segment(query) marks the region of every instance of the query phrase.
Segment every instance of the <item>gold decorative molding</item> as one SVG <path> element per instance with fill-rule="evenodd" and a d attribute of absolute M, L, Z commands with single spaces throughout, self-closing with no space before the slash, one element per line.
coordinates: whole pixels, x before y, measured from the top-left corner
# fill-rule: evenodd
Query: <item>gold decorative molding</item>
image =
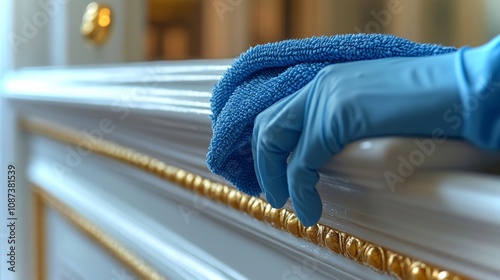
<path fill-rule="evenodd" d="M 141 279 L 156 280 L 165 279 L 156 270 L 114 238 L 103 231 L 97 226 L 87 219 L 79 214 L 70 207 L 59 200 L 38 186 L 31 184 L 35 199 L 35 223 L 36 245 L 37 250 L 36 255 L 36 266 L 37 279 L 42 280 L 46 279 L 46 268 L 45 264 L 46 254 L 45 221 L 45 207 L 49 206 L 59 214 L 65 218 L 81 232 L 99 245 L 137 276 Z"/>
<path fill-rule="evenodd" d="M 275 209 L 264 200 L 244 194 L 232 187 L 208 180 L 194 173 L 169 165 L 162 161 L 151 156 L 106 140 L 94 138 L 90 140 L 81 133 L 52 123 L 32 120 L 26 120 L 21 122 L 23 128 L 32 133 L 42 135 L 65 143 L 72 144 L 137 167 L 207 198 L 231 207 L 240 212 L 244 212 L 257 219 L 305 240 L 328 249 L 332 252 L 367 266 L 380 273 L 389 275 L 397 279 L 408 280 L 465 280 L 470 278 L 399 253 L 321 224 L 310 227 L 304 227 L 293 212 L 285 209 Z"/>
<path fill-rule="evenodd" d="M 36 279 L 39 280 L 44 280 L 47 278 L 46 271 L 46 241 L 45 214 L 45 205 L 41 197 L 35 194 L 34 197 L 34 206 L 33 210 L 34 222 L 34 230 L 35 252 L 35 259 L 34 259 Z"/>

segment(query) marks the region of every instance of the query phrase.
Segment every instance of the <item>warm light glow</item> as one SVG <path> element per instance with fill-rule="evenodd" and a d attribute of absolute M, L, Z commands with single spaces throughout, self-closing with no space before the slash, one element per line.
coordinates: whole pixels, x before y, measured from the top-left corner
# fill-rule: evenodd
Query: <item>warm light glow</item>
<path fill-rule="evenodd" d="M 108 8 L 104 8 L 99 11 L 99 16 L 109 16 L 111 12 L 110 11 Z"/>
<path fill-rule="evenodd" d="M 111 21 L 110 14 L 110 13 L 109 9 L 104 9 L 100 11 L 99 15 L 98 24 L 103 27 L 105 27 L 109 25 Z"/>
<path fill-rule="evenodd" d="M 83 24 L 82 29 L 85 33 L 89 33 L 93 31 L 94 27 L 94 26 L 91 22 L 87 22 Z"/>
<path fill-rule="evenodd" d="M 87 7 L 87 13 L 92 14 L 97 12 L 98 8 L 98 7 L 97 3 L 94 2 L 90 3 Z"/>
<path fill-rule="evenodd" d="M 110 19 L 109 15 L 103 15 L 105 16 L 100 16 L 99 19 L 99 25 L 103 27 L 104 27 L 108 26 L 111 22 L 111 17 Z"/>

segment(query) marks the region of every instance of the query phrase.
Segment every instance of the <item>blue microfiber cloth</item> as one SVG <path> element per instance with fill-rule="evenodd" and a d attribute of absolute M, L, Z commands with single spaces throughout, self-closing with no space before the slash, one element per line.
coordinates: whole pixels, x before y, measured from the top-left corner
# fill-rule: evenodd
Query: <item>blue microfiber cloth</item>
<path fill-rule="evenodd" d="M 251 140 L 254 120 L 258 114 L 279 100 L 295 92 L 310 82 L 321 69 L 329 64 L 394 57 L 412 57 L 436 55 L 456 51 L 454 47 L 445 47 L 438 45 L 417 43 L 391 35 L 377 34 L 356 34 L 352 35 L 342 35 L 317 37 L 295 40 L 290 40 L 262 45 L 251 48 L 234 61 L 223 77 L 215 86 L 211 100 L 213 137 L 211 141 L 207 157 L 207 165 L 213 173 L 220 175 L 236 186 L 240 190 L 251 195 L 259 195 L 261 191 L 254 170 L 251 146 Z"/>

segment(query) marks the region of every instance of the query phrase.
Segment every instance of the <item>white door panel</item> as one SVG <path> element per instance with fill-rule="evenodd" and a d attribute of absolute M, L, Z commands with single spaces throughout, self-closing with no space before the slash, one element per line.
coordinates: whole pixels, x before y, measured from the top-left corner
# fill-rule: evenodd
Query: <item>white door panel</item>
<path fill-rule="evenodd" d="M 83 1 L 77 0 L 51 0 L 60 4 L 65 11 L 62 13 L 57 13 L 53 22 L 52 42 L 54 45 L 52 49 L 53 65 L 62 65 L 96 64 L 107 63 L 117 63 L 143 60 L 143 38 L 146 13 L 146 1 L 122 0 L 107 0 L 99 2 L 108 5 L 111 10 L 111 33 L 107 41 L 102 46 L 97 46 L 93 45 L 84 39 L 80 31 L 80 27 L 82 22 L 82 18 L 88 4 L 93 1 L 87 0 Z"/>

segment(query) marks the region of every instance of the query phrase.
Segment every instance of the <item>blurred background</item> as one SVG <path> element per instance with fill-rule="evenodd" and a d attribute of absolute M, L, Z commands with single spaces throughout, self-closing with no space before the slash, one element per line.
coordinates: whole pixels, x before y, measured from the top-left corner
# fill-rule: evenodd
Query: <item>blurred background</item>
<path fill-rule="evenodd" d="M 101 2 L 108 5 L 113 13 L 111 36 L 108 43 L 97 46 L 85 42 L 81 35 L 82 17 L 90 1 L 80 0 L 6 0 L 9 4 L 13 33 L 6 31 L 7 39 L 15 49 L 12 65 L 16 68 L 26 66 L 90 64 L 141 61 L 194 59 L 203 58 L 233 58 L 253 45 L 293 38 L 352 33 L 390 33 L 417 41 L 459 46 L 482 44 L 500 32 L 500 18 L 496 14 L 500 9 L 500 1 L 495 0 L 279 0 L 106 0 Z M 34 26 L 37 30 L 35 36 L 17 36 Z M 46 24 L 40 16 L 45 10 L 48 17 Z M 96 52 L 91 56 L 84 56 L 91 51 Z"/>
<path fill-rule="evenodd" d="M 166 0 L 150 0 L 146 38 L 148 60 L 167 59 L 233 57 L 246 50 L 249 46 L 291 38 L 352 33 L 390 33 L 417 41 L 437 43 L 456 46 L 481 44 L 500 32 L 500 18 L 496 13 L 500 8 L 500 1 L 495 0 L 343 0 Z"/>

